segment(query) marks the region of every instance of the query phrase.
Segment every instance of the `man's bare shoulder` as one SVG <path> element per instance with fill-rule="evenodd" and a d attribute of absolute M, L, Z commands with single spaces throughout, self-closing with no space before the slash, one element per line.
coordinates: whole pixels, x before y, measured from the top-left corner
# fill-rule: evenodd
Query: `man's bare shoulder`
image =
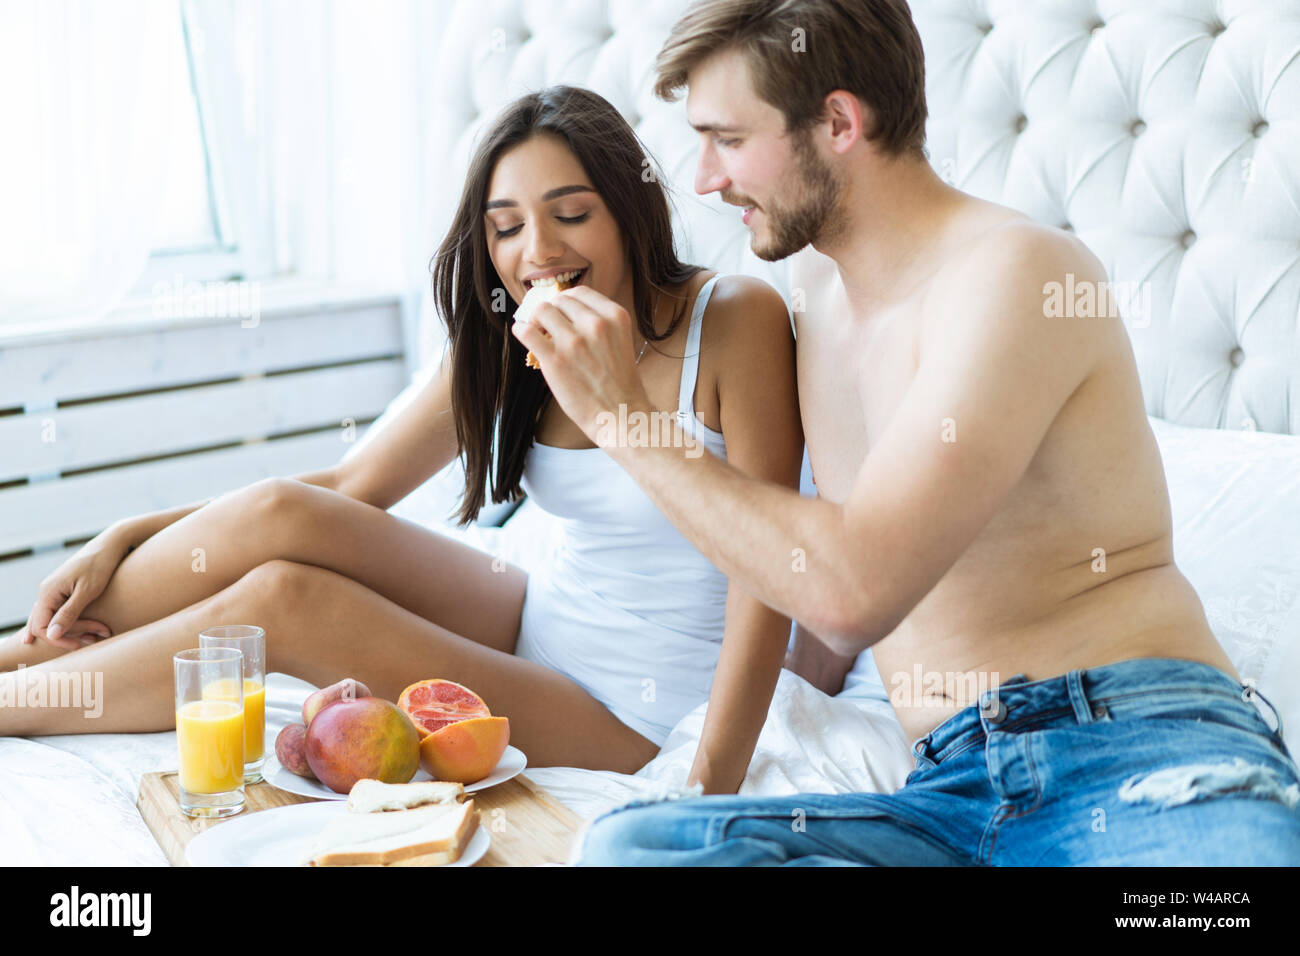
<path fill-rule="evenodd" d="M 1053 281 L 1061 281 L 1071 272 L 1078 281 L 1105 281 L 1105 269 L 1092 251 L 1072 233 L 1036 222 L 1020 213 L 1000 219 L 969 238 L 959 252 L 949 257 L 939 271 L 937 287 L 940 292 L 965 297 L 975 288 L 985 289 L 988 293 L 1015 296 L 1027 289 L 1035 289 L 1037 295 L 1044 295 L 1043 285 Z"/>
<path fill-rule="evenodd" d="M 1002 336 L 1007 343 L 1036 341 L 1044 346 L 1075 350 L 1075 359 L 1091 366 L 1104 343 L 1113 345 L 1124 331 L 1118 314 L 1075 320 L 1055 318 L 1049 306 L 1056 287 L 1101 289 L 1108 279 L 1104 267 L 1092 251 L 1074 235 L 1018 215 L 1007 217 L 972 237 L 938 269 L 926 297 L 923 349 L 937 346 L 936 334 L 951 343 L 956 322 L 978 335 Z"/>

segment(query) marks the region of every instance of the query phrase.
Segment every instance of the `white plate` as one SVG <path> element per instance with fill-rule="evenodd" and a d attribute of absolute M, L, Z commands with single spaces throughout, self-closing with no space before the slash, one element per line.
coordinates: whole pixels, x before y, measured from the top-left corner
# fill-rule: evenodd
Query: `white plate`
<path fill-rule="evenodd" d="M 193 866 L 303 866 L 313 841 L 332 816 L 347 812 L 345 804 L 331 801 L 294 805 L 238 816 L 219 822 L 192 839 L 186 849 L 186 860 Z M 480 824 L 458 861 L 444 865 L 454 867 L 467 867 L 478 861 L 490 848 L 490 836 Z"/>
<path fill-rule="evenodd" d="M 283 767 L 269 754 L 263 769 L 265 780 L 278 788 L 292 793 L 317 799 L 335 801 L 346 800 L 348 795 L 336 793 L 317 780 L 301 777 Z M 471 793 L 500 784 L 516 776 L 527 766 L 525 754 L 517 748 L 508 745 L 500 761 L 488 776 L 474 783 L 464 785 L 465 792 Z M 416 773 L 411 782 L 427 781 L 434 779 L 421 768 Z"/>

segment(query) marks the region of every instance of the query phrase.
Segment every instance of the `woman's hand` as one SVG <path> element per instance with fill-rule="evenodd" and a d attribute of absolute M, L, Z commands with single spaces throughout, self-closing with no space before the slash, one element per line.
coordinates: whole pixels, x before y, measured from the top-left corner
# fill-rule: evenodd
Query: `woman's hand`
<path fill-rule="evenodd" d="M 19 633 L 24 644 L 31 644 L 38 637 L 57 647 L 67 650 L 75 650 L 101 639 L 112 636 L 111 628 L 101 622 L 80 617 L 81 612 L 101 594 L 130 548 L 127 542 L 111 532 L 104 532 L 67 560 L 41 583 L 36 601 L 27 623 Z"/>

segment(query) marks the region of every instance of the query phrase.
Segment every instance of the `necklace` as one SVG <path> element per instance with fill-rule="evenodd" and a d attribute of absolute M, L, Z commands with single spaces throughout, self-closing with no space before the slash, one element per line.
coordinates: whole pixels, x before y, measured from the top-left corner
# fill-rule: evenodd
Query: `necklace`
<path fill-rule="evenodd" d="M 644 341 L 640 351 L 637 356 L 635 364 L 639 364 L 643 356 L 645 351 L 648 346 L 648 337 Z"/>

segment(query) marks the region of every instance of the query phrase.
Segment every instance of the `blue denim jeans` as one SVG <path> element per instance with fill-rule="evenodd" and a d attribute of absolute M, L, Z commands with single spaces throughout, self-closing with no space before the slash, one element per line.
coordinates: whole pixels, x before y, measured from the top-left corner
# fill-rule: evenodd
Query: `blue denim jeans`
<path fill-rule="evenodd" d="M 896 793 L 804 794 L 777 797 L 717 796 L 630 805 L 598 817 L 585 835 L 579 865 L 1300 865 L 1300 773 L 1280 734 L 1261 714 L 1252 700 L 1261 696 L 1207 663 L 1143 657 L 1030 682 L 1018 674 L 914 742 L 915 768 Z"/>

